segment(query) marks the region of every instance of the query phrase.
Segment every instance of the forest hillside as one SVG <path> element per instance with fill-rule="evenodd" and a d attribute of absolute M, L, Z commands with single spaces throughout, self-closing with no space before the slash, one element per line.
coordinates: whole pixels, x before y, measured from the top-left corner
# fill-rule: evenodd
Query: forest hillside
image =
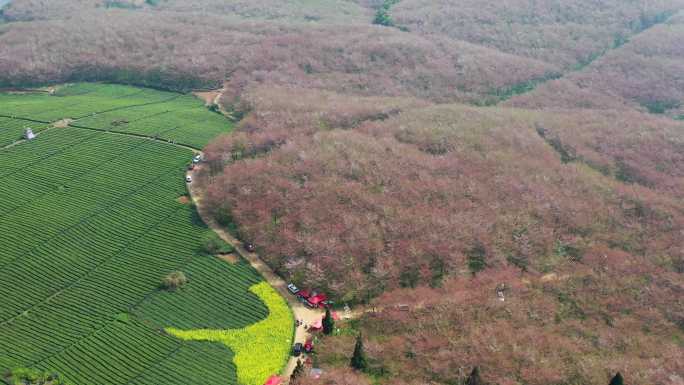
<path fill-rule="evenodd" d="M 0 87 L 11 88 L 79 81 L 100 81 L 140 85 L 184 92 L 197 89 L 221 89 L 220 105 L 238 121 L 234 132 L 220 137 L 206 147 L 207 165 L 200 180 L 214 216 L 240 238 L 255 244 L 259 254 L 276 272 L 301 287 L 317 288 L 331 294 L 338 303 L 377 309 L 346 325 L 338 336 L 324 338 L 315 363 L 325 369 L 323 380 L 301 379 L 301 384 L 463 384 L 474 366 L 479 366 L 484 383 L 504 385 L 607 384 L 618 370 L 630 385 L 682 385 L 684 379 L 684 0 L 509 0 L 189 0 L 14 0 L 3 9 L 0 27 Z M 364 338 L 369 364 L 365 371 L 353 371 L 348 364 L 359 332 Z"/>

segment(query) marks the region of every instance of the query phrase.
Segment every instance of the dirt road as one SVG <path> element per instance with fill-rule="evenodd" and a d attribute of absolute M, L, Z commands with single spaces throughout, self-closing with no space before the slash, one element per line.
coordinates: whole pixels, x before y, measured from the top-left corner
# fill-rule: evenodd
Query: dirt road
<path fill-rule="evenodd" d="M 273 272 L 274 271 L 262 261 L 256 253 L 250 253 L 244 248 L 242 243 L 226 231 L 207 213 L 206 208 L 202 203 L 202 191 L 196 185 L 191 183 L 189 189 L 192 200 L 195 204 L 198 212 L 203 221 L 225 241 L 234 246 L 238 254 L 250 263 L 252 267 L 256 269 L 272 287 L 273 287 L 286 299 L 291 309 L 296 320 L 299 320 L 308 325 L 312 324 L 323 316 L 323 311 L 311 309 L 302 304 L 298 299 L 287 290 L 287 285 L 285 281 Z M 288 380 L 296 365 L 298 359 L 291 356 L 281 375 L 286 380 Z M 301 325 L 296 331 L 294 341 L 304 343 L 309 335 Z"/>

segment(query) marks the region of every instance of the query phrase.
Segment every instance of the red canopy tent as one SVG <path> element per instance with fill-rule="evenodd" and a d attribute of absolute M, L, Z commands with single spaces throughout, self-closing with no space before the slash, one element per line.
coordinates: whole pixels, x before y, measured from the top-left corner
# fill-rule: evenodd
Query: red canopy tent
<path fill-rule="evenodd" d="M 322 318 L 314 322 L 309 328 L 310 331 L 319 331 L 323 329 L 322 322 Z"/>
<path fill-rule="evenodd" d="M 308 302 L 314 307 L 319 307 L 323 302 L 327 300 L 327 297 L 323 294 L 318 294 L 309 298 L 308 297 Z"/>
<path fill-rule="evenodd" d="M 265 384 L 263 385 L 280 385 L 282 384 L 282 380 L 279 376 L 273 375 L 265 382 Z"/>

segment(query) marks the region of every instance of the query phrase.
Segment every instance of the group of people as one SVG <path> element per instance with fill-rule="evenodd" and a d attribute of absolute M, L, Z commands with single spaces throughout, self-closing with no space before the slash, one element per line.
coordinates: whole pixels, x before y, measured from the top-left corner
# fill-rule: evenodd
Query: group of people
<path fill-rule="evenodd" d="M 308 325 L 302 321 L 298 319 L 295 322 L 296 327 L 303 326 L 304 328 L 304 330 L 308 330 Z"/>

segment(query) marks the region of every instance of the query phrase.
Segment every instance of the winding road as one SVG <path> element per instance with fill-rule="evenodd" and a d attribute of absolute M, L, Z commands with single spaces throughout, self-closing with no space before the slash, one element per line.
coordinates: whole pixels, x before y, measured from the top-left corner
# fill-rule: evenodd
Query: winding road
<path fill-rule="evenodd" d="M 188 184 L 188 190 L 200 216 L 205 223 L 218 235 L 225 241 L 233 246 L 239 256 L 249 262 L 251 266 L 261 274 L 267 282 L 279 292 L 287 301 L 293 313 L 295 319 L 303 322 L 306 324 L 312 324 L 323 316 L 322 311 L 308 308 L 304 305 L 293 295 L 288 291 L 286 282 L 281 278 L 259 258 L 258 254 L 248 252 L 243 246 L 242 242 L 235 238 L 219 225 L 209 213 L 201 198 L 203 194 L 202 190 L 194 183 Z M 299 358 L 291 356 L 281 375 L 285 381 L 289 380 Z M 301 327 L 297 327 L 295 334 L 294 341 L 304 343 L 310 334 Z M 201 166 L 187 173 L 195 178 L 194 174 Z M 203 152 L 195 150 L 196 155 Z"/>
<path fill-rule="evenodd" d="M 243 243 L 222 228 L 208 212 L 207 208 L 202 202 L 203 191 L 194 183 L 189 183 L 188 188 L 191 198 L 202 220 L 222 239 L 233 246 L 237 254 L 250 263 L 250 265 L 262 275 L 264 279 L 286 299 L 293 313 L 295 320 L 299 320 L 308 325 L 312 324 L 323 316 L 323 311 L 311 309 L 302 304 L 298 299 L 287 290 L 287 283 L 268 266 L 263 261 L 256 253 L 250 253 L 244 248 Z M 207 104 L 218 106 L 219 112 L 229 118 L 233 117 L 221 106 L 220 99 L 226 88 L 207 92 L 197 92 L 193 94 L 204 100 Z M 290 377 L 296 366 L 299 357 L 290 356 L 287 364 L 283 369 L 281 375 L 286 384 Z M 304 343 L 310 334 L 301 326 L 296 328 L 294 343 Z M 195 180 L 197 171 L 202 167 L 200 166 L 187 173 Z M 193 149 L 195 154 L 203 155 L 202 151 Z"/>

